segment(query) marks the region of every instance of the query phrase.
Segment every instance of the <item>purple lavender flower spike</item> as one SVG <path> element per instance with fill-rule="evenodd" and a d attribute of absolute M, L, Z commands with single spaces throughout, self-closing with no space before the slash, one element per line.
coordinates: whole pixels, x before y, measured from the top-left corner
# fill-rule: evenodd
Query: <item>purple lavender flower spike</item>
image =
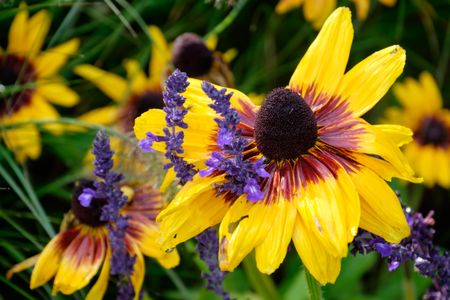
<path fill-rule="evenodd" d="M 165 141 L 166 147 L 165 156 L 170 162 L 164 166 L 166 170 L 173 167 L 177 177 L 182 185 L 191 180 L 197 171 L 194 169 L 194 165 L 188 163 L 179 155 L 184 153 L 183 147 L 184 137 L 184 132 L 176 130 L 179 128 L 186 129 L 188 125 L 184 122 L 184 118 L 188 111 L 183 105 L 186 99 L 181 95 L 185 91 L 189 84 L 187 74 L 176 69 L 166 80 L 166 89 L 163 93 L 163 99 L 165 106 L 163 109 L 166 114 L 165 119 L 167 127 L 163 129 L 164 135 L 158 136 L 150 132 L 146 133 L 147 137 L 139 141 L 139 145 L 144 152 L 153 152 L 153 143 Z"/>
<path fill-rule="evenodd" d="M 218 256 L 217 256 L 219 244 L 218 243 L 217 233 L 215 228 L 211 227 L 200 234 L 196 237 L 197 241 L 197 248 L 200 258 L 205 262 L 209 269 L 209 273 L 202 273 L 202 277 L 207 280 L 207 288 L 215 293 L 223 298 L 221 299 L 229 300 L 230 298 L 229 294 L 224 291 L 222 285 L 224 279 L 225 273 L 220 270 L 218 262 Z"/>
<path fill-rule="evenodd" d="M 255 202 L 262 200 L 265 195 L 260 189 L 259 182 L 262 178 L 271 176 L 265 169 L 264 158 L 254 162 L 245 160 L 243 153 L 248 142 L 241 136 L 241 132 L 237 127 L 240 121 L 239 113 L 231 107 L 230 99 L 233 93 L 226 93 L 226 89 L 219 90 L 205 80 L 202 84 L 202 88 L 205 93 L 213 102 L 210 106 L 222 118 L 216 118 L 215 121 L 219 128 L 217 135 L 217 144 L 220 148 L 220 152 L 213 152 L 210 158 L 205 162 L 209 169 L 200 171 L 200 176 L 204 177 L 210 175 L 215 171 L 225 172 L 225 176 L 226 182 L 216 186 L 219 193 L 226 192 L 230 192 L 239 196 L 246 193 L 248 201 Z"/>
<path fill-rule="evenodd" d="M 125 231 L 128 226 L 128 217 L 120 214 L 120 210 L 124 207 L 128 199 L 123 194 L 120 188 L 120 183 L 123 179 L 123 175 L 112 171 L 113 163 L 112 157 L 114 153 L 110 147 L 109 137 L 100 130 L 94 140 L 92 153 L 95 155 L 94 166 L 94 174 L 103 180 L 93 182 L 95 189 L 86 188 L 80 196 L 79 201 L 83 206 L 92 200 L 92 198 L 103 198 L 108 201 L 102 208 L 100 219 L 102 221 L 108 222 L 109 240 L 112 252 L 111 259 L 111 267 L 110 274 L 117 277 L 118 294 L 117 299 L 134 299 L 134 292 L 130 280 L 132 274 L 133 274 L 136 257 L 131 257 L 127 250 L 124 239 L 125 235 Z"/>
<path fill-rule="evenodd" d="M 403 240 L 398 244 L 390 244 L 380 237 L 366 231 L 362 230 L 357 235 L 352 243 L 354 248 L 350 251 L 354 254 L 359 253 L 366 254 L 373 251 L 377 252 L 388 261 L 388 271 L 393 271 L 399 267 L 401 263 L 408 261 L 412 261 L 416 270 L 425 276 L 432 278 L 433 285 L 422 299 L 433 300 L 449 299 L 450 275 L 450 256 L 448 252 L 441 254 L 439 248 L 433 245 L 434 230 L 432 227 L 434 224 L 433 214 L 432 210 L 425 218 L 421 213 L 413 213 L 410 208 L 406 208 L 405 211 L 406 218 L 411 230 L 411 235 Z"/>

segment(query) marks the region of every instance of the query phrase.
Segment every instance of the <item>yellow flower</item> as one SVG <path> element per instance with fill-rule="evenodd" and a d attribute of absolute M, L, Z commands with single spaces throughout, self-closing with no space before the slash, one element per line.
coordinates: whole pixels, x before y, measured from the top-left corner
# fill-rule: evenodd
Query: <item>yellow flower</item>
<path fill-rule="evenodd" d="M 397 83 L 393 88 L 394 93 L 404 108 L 403 110 L 398 108 L 390 108 L 387 112 L 389 120 L 412 128 L 414 135 L 414 141 L 405 147 L 404 151 L 418 175 L 422 176 L 424 180 L 424 184 L 429 187 L 438 184 L 446 188 L 450 188 L 450 110 L 442 108 L 442 98 L 436 83 L 431 74 L 427 72 L 423 72 L 416 81 L 412 78 L 405 79 L 403 83 Z"/>
<path fill-rule="evenodd" d="M 320 29 L 323 24 L 327 18 L 336 7 L 338 1 L 334 0 L 279 0 L 279 1 L 275 9 L 277 13 L 282 14 L 292 9 L 299 7 L 303 4 L 303 13 L 306 20 L 311 23 L 316 30 Z"/>
<path fill-rule="evenodd" d="M 365 20 L 367 17 L 369 11 L 370 5 L 370 0 L 351 0 L 355 3 L 356 7 L 357 17 L 360 20 Z M 396 0 L 378 0 L 379 3 L 385 6 L 392 7 L 396 4 Z"/>
<path fill-rule="evenodd" d="M 77 94 L 66 86 L 64 80 L 58 76 L 58 72 L 69 57 L 76 53 L 79 43 L 79 39 L 73 39 L 53 48 L 41 51 L 43 45 L 51 23 L 50 15 L 44 9 L 29 18 L 26 5 L 21 5 L 9 31 L 7 50 L 0 49 L 0 94 L 5 94 L 0 96 L 0 126 L 32 120 L 58 118 L 59 114 L 50 103 L 68 107 L 75 105 L 79 100 Z M 40 135 L 37 127 L 33 125 L 28 125 L 8 130 L 1 130 L 0 134 L 9 148 L 15 152 L 17 160 L 23 163 L 27 158 L 36 159 L 41 153 Z M 54 126 L 48 126 L 48 129 L 59 130 Z"/>
<path fill-rule="evenodd" d="M 230 192 L 218 193 L 217 186 L 227 182 L 225 173 L 217 171 L 205 177 L 195 175 L 193 180 L 182 187 L 171 203 L 160 214 L 156 221 L 160 223 L 163 249 L 170 249 L 200 233 L 207 228 L 220 223 L 219 236 L 219 259 L 222 270 L 232 271 L 251 250 L 255 249 L 257 266 L 260 271 L 269 274 L 275 271 L 284 259 L 289 244 L 292 239 L 304 264 L 315 278 L 322 284 L 335 281 L 340 269 L 341 258 L 347 255 L 348 247 L 359 227 L 379 235 L 390 242 L 398 242 L 409 235 L 410 231 L 397 196 L 385 181 L 395 177 L 417 182 L 412 170 L 397 146 L 411 140 L 411 130 L 397 125 L 370 125 L 360 117 L 380 100 L 402 71 L 405 63 L 405 51 L 398 46 L 392 46 L 373 54 L 345 73 L 353 36 L 350 10 L 346 8 L 339 8 L 333 12 L 295 70 L 287 87 L 270 92 L 261 107 L 254 105 L 247 96 L 236 90 L 226 89 L 233 93 L 231 105 L 240 115 L 239 129 L 247 142 L 243 159 L 252 162 L 264 156 L 269 177 L 259 179 L 258 186 L 264 197 L 259 201 L 249 201 L 245 194 L 237 195 Z M 213 102 L 202 91 L 200 80 L 191 79 L 185 93 L 187 113 L 184 119 L 188 126 L 184 131 L 184 159 L 203 170 L 212 152 L 218 151 L 216 113 L 209 105 Z M 137 119 L 134 128 L 137 139 L 143 139 L 149 131 L 156 135 L 162 135 L 165 124 L 163 111 L 150 110 Z M 154 149 L 164 152 L 164 144 L 155 142 Z"/>
<path fill-rule="evenodd" d="M 265 156 L 265 170 L 271 176 L 258 179 L 257 184 L 263 196 L 259 202 L 231 192 L 218 192 L 218 185 L 229 182 L 223 171 L 215 171 L 204 177 L 195 175 L 193 180 L 182 187 L 168 207 L 161 212 L 156 221 L 161 225 L 163 249 L 170 249 L 219 223 L 219 258 L 221 269 L 231 271 L 254 249 L 259 271 L 269 274 L 276 270 L 284 259 L 289 244 L 292 239 L 305 266 L 320 283 L 334 282 L 339 274 L 341 258 L 347 255 L 348 243 L 352 241 L 359 227 L 381 236 L 388 241 L 397 243 L 409 235 L 410 231 L 397 196 L 385 181 L 396 177 L 419 182 L 398 146 L 410 142 L 412 133 L 409 129 L 398 125 L 371 125 L 360 117 L 379 101 L 402 72 L 405 61 L 405 52 L 400 46 L 392 46 L 376 52 L 345 73 L 353 37 L 351 14 L 348 8 L 338 8 L 329 17 L 315 40 L 304 55 L 292 76 L 288 86 L 269 93 L 261 107 L 254 105 L 246 95 L 236 90 L 225 89 L 233 94 L 230 105 L 239 113 L 241 134 L 247 143 L 243 154 L 246 162 L 253 162 Z M 188 111 L 184 119 L 188 126 L 184 130 L 183 158 L 201 170 L 205 170 L 205 162 L 211 158 L 212 152 L 220 151 L 217 143 L 218 135 L 217 114 L 209 105 L 213 103 L 204 93 L 199 80 L 189 79 L 189 85 L 183 95 L 186 99 L 185 106 Z M 164 135 L 165 113 L 159 110 L 150 110 L 136 120 L 134 129 L 137 139 L 145 139 L 148 131 L 158 136 Z M 164 152 L 164 143 L 155 141 L 153 149 Z"/>
<path fill-rule="evenodd" d="M 48 243 L 40 254 L 12 268 L 8 273 L 9 278 L 15 273 L 35 264 L 31 277 L 30 284 L 31 289 L 42 286 L 54 276 L 53 294 L 60 292 L 64 294 L 71 294 L 87 285 L 102 267 L 99 276 L 85 299 L 102 299 L 107 289 L 110 269 L 111 248 L 109 244 L 107 224 L 99 220 L 104 199 L 93 199 L 94 203 L 87 207 L 81 205 L 78 198 L 84 188 L 93 186 L 91 181 L 85 181 L 76 188 L 73 197 L 71 210 L 65 219 L 62 230 Z M 163 267 L 171 268 L 179 264 L 179 257 L 176 250 L 169 253 L 161 251 L 161 247 L 156 241 L 159 229 L 154 221 L 159 211 L 163 208 L 163 204 L 160 193 L 154 190 L 149 185 L 123 186 L 122 190 L 130 199 L 122 212 L 130 217 L 128 221 L 129 226 L 126 230 L 125 243 L 131 256 L 137 256 L 131 280 L 137 299 L 144 279 L 145 272 L 144 255 L 155 258 Z"/>
<path fill-rule="evenodd" d="M 162 100 L 162 93 L 161 86 L 166 78 L 166 74 L 171 67 L 171 50 L 160 29 L 155 26 L 150 26 L 147 30 L 153 41 L 151 59 L 149 65 L 149 77 L 147 77 L 137 61 L 132 59 L 125 60 L 123 64 L 127 74 L 127 80 L 113 73 L 108 72 L 91 65 L 81 65 L 74 68 L 75 73 L 84 78 L 90 81 L 106 95 L 117 103 L 109 106 L 93 110 L 81 116 L 79 120 L 106 125 L 117 124 L 119 128 L 127 132 L 132 130 L 134 123 L 134 119 L 150 108 L 162 108 L 164 104 Z M 214 57 L 213 69 L 218 71 L 211 72 L 207 70 L 208 75 L 198 74 L 199 78 L 203 78 L 211 80 L 218 83 L 228 83 L 232 82 L 228 77 L 232 76 L 226 65 L 222 64 L 220 52 L 213 52 L 217 43 L 217 38 L 213 37 L 206 41 L 209 50 L 204 50 Z M 227 75 L 227 81 L 224 81 L 222 71 Z M 225 56 L 230 58 L 234 54 L 230 52 Z"/>

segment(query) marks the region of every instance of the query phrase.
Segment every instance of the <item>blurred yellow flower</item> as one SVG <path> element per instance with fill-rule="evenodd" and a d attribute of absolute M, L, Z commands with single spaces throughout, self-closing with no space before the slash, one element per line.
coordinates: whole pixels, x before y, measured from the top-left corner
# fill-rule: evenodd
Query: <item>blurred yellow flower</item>
<path fill-rule="evenodd" d="M 414 141 L 406 146 L 404 151 L 418 175 L 423 176 L 425 186 L 431 187 L 438 184 L 446 188 L 450 188 L 450 110 L 442 108 L 442 98 L 439 89 L 434 79 L 431 74 L 427 72 L 420 73 L 418 81 L 412 78 L 407 78 L 401 83 L 397 83 L 394 87 L 393 92 L 403 107 L 403 109 L 391 107 L 387 111 L 387 116 L 388 120 L 412 128 L 414 135 Z"/>
<path fill-rule="evenodd" d="M 365 20 L 367 17 L 369 11 L 370 5 L 370 1 L 372 0 L 352 0 L 355 4 L 356 7 L 357 17 L 360 20 Z M 379 3 L 385 6 L 392 7 L 395 5 L 397 0 L 378 0 Z"/>
<path fill-rule="evenodd" d="M 78 95 L 65 85 L 65 81 L 56 74 L 71 56 L 75 54 L 79 46 L 79 39 L 74 39 L 42 52 L 43 45 L 52 20 L 46 10 L 41 10 L 29 18 L 26 5 L 21 5 L 18 13 L 14 19 L 9 32 L 7 50 L 0 49 L 0 125 L 8 125 L 20 122 L 43 119 L 54 119 L 59 117 L 58 113 L 50 103 L 68 107 L 78 104 L 79 99 Z M 32 124 L 11 129 L 2 129 L 0 134 L 9 148 L 15 152 L 17 160 L 23 163 L 27 158 L 36 159 L 41 153 L 40 135 L 37 127 Z M 58 127 L 52 126 L 47 126 L 48 129 L 58 131 Z"/>
<path fill-rule="evenodd" d="M 279 1 L 275 9 L 277 13 L 281 14 L 285 13 L 290 10 L 297 8 L 303 5 L 303 13 L 306 20 L 311 23 L 316 30 L 320 29 L 323 24 L 327 18 L 336 7 L 338 1 L 334 0 L 279 0 Z"/>

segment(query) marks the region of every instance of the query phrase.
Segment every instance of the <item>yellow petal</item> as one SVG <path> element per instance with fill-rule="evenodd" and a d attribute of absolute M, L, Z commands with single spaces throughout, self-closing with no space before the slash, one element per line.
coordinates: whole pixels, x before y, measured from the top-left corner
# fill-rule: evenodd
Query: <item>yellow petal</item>
<path fill-rule="evenodd" d="M 33 119 L 40 120 L 54 120 L 59 118 L 59 114 L 54 107 L 49 104 L 39 93 L 34 93 L 32 100 L 32 105 L 34 109 L 33 114 Z M 62 124 L 50 124 L 46 125 L 42 126 L 54 134 L 61 134 L 64 128 Z"/>
<path fill-rule="evenodd" d="M 127 73 L 127 77 L 129 81 L 131 86 L 130 90 L 133 92 L 138 92 L 144 89 L 146 86 L 147 79 L 144 72 L 143 72 L 139 62 L 133 59 L 126 59 L 123 63 L 125 69 L 126 69 Z"/>
<path fill-rule="evenodd" d="M 76 105 L 79 101 L 79 96 L 71 89 L 66 86 L 63 82 L 45 81 L 41 81 L 37 83 L 37 88 L 36 92 L 49 101 L 55 104 L 66 107 L 70 107 Z"/>
<path fill-rule="evenodd" d="M 412 138 L 413 134 L 412 130 L 406 127 L 398 125 L 384 124 L 382 125 L 375 125 L 373 126 L 379 129 L 389 137 L 397 147 L 400 147 L 412 141 Z"/>
<path fill-rule="evenodd" d="M 326 251 L 332 255 L 338 257 L 346 256 L 348 248 L 348 243 L 352 241 L 358 230 L 360 214 L 360 209 L 359 198 L 355 188 L 349 176 L 344 169 L 337 169 L 334 176 L 326 167 L 320 165 L 316 162 L 321 173 L 323 179 L 318 179 L 317 182 L 307 182 L 303 188 L 298 192 L 298 198 L 293 201 L 304 224 L 310 232 L 314 233 L 318 241 L 321 242 Z"/>
<path fill-rule="evenodd" d="M 329 283 L 334 283 L 340 271 L 340 265 L 341 257 L 332 255 L 328 253 L 316 236 L 304 223 L 299 215 L 297 216 L 293 233 L 293 239 L 294 245 L 303 263 L 314 278 L 323 285 Z"/>
<path fill-rule="evenodd" d="M 183 186 L 169 205 L 157 216 L 157 221 L 160 225 L 161 235 L 161 243 L 164 251 L 172 249 L 177 245 L 197 235 L 206 229 L 219 223 L 222 219 L 226 212 L 228 205 L 222 197 L 217 197 L 216 192 L 215 184 L 223 180 L 221 177 L 207 178 L 201 178 L 197 174 L 192 181 Z"/>
<path fill-rule="evenodd" d="M 214 121 L 215 115 L 202 113 L 197 113 L 190 110 L 183 120 L 188 124 L 188 128 L 184 132 L 184 141 L 183 145 L 184 153 L 181 155 L 189 162 L 194 162 L 200 160 L 207 160 L 211 151 L 210 145 L 214 144 L 214 139 L 216 132 L 217 125 Z M 151 109 L 135 119 L 134 132 L 138 140 L 145 138 L 147 132 L 151 132 L 156 135 L 164 135 L 163 128 L 167 126 L 165 119 L 165 111 L 158 109 Z M 155 142 L 153 148 L 158 151 L 165 152 L 164 142 Z"/>
<path fill-rule="evenodd" d="M 442 107 L 442 98 L 439 89 L 435 80 L 429 72 L 422 72 L 419 77 L 420 83 L 422 86 L 424 92 L 424 96 L 426 96 L 426 100 L 425 100 L 428 106 L 430 106 L 434 109 L 438 109 Z"/>
<path fill-rule="evenodd" d="M 275 207 L 278 204 L 254 203 L 247 201 L 245 196 L 240 196 L 230 208 L 224 217 L 220 225 L 219 232 L 219 263 L 221 270 L 229 271 L 233 271 L 245 257 L 252 250 L 263 242 L 275 221 L 280 210 Z"/>
<path fill-rule="evenodd" d="M 50 27 L 51 19 L 47 11 L 41 10 L 32 16 L 29 20 L 27 26 L 26 39 L 28 44 L 27 53 L 27 57 L 34 57 L 40 52 L 46 36 Z"/>
<path fill-rule="evenodd" d="M 283 14 L 295 8 L 300 7 L 304 0 L 279 0 L 275 8 L 276 13 L 281 14 Z"/>
<path fill-rule="evenodd" d="M 89 228 L 83 228 L 81 232 L 72 240 L 70 244 L 64 252 L 54 282 L 53 293 L 55 294 L 59 291 L 65 294 L 70 294 L 86 286 L 89 282 L 96 274 L 105 256 L 106 248 L 106 228 L 93 229 Z"/>
<path fill-rule="evenodd" d="M 361 202 L 361 218 L 360 227 L 381 237 L 391 243 L 398 243 L 410 234 L 410 230 L 398 198 L 391 188 L 377 175 L 368 169 L 364 168 L 351 175 L 360 196 Z"/>
<path fill-rule="evenodd" d="M 360 20 L 365 20 L 367 17 L 369 11 L 370 5 L 370 0 L 352 0 L 355 4 L 356 7 L 357 17 Z"/>
<path fill-rule="evenodd" d="M 339 85 L 347 63 L 353 37 L 353 29 L 351 21 L 351 14 L 349 8 L 337 8 L 328 18 L 314 42 L 313 42 L 300 62 L 290 80 L 289 87 L 304 94 L 308 88 L 314 86 L 316 93 L 333 94 L 335 90 Z"/>
<path fill-rule="evenodd" d="M 378 0 L 380 3 L 386 6 L 393 6 L 395 5 L 397 0 Z"/>
<path fill-rule="evenodd" d="M 46 245 L 44 249 L 41 253 L 32 272 L 30 283 L 30 288 L 34 289 L 44 284 L 52 278 L 56 273 L 59 267 L 60 262 L 62 254 L 65 250 L 65 246 L 64 241 L 67 237 L 67 231 L 58 234 Z"/>
<path fill-rule="evenodd" d="M 435 151 L 435 163 L 437 171 L 437 180 L 438 184 L 445 188 L 449 189 L 450 187 L 450 149 L 438 148 Z"/>
<path fill-rule="evenodd" d="M 314 29 L 318 30 L 323 24 L 327 18 L 333 11 L 336 7 L 336 0 L 324 0 L 320 1 L 314 0 L 305 0 L 303 7 L 304 15 L 306 20 L 312 23 Z"/>
<path fill-rule="evenodd" d="M 355 116 L 360 116 L 372 108 L 386 93 L 398 77 L 402 72 L 404 67 L 406 58 L 405 52 L 400 46 L 392 46 L 374 53 L 359 63 L 348 72 L 345 75 L 338 91 L 339 95 L 348 102 L 350 108 Z"/>
<path fill-rule="evenodd" d="M 23 3 L 21 3 L 17 14 L 13 21 L 9 32 L 8 41 L 8 45 L 7 52 L 17 54 L 23 54 L 27 52 L 27 33 L 28 35 L 27 29 L 27 25 L 28 15 L 27 6 Z"/>
<path fill-rule="evenodd" d="M 208 36 L 208 37 L 205 41 L 205 43 L 208 49 L 212 51 L 216 49 L 218 41 L 218 36 L 216 34 L 212 34 Z"/>
<path fill-rule="evenodd" d="M 375 134 L 375 141 L 371 143 L 363 144 L 366 148 L 361 151 L 370 154 L 377 155 L 381 157 L 389 163 L 395 169 L 398 174 L 402 174 L 400 178 L 408 178 L 409 181 L 419 183 L 417 182 L 421 182 L 421 179 L 415 177 L 414 172 L 410 165 L 409 165 L 408 161 L 393 140 L 391 140 L 390 136 L 384 132 L 379 128 L 375 126 L 371 126 L 373 131 Z"/>
<path fill-rule="evenodd" d="M 173 250 L 165 254 L 164 256 L 157 258 L 157 260 L 164 268 L 169 269 L 173 268 L 178 265 L 180 261 L 180 257 L 177 250 Z"/>
<path fill-rule="evenodd" d="M 286 255 L 287 249 L 292 237 L 297 211 L 290 201 L 280 199 L 278 203 L 271 205 L 273 209 L 278 211 L 273 222 L 272 227 L 268 233 L 266 233 L 266 237 L 260 245 L 256 247 L 255 255 L 257 266 L 260 272 L 268 274 L 272 273 L 280 266 Z"/>
<path fill-rule="evenodd" d="M 74 67 L 74 72 L 78 75 L 88 80 L 92 83 L 98 88 L 106 95 L 115 101 L 122 101 L 129 94 L 127 81 L 115 74 L 108 72 L 102 70 L 94 66 L 85 64 Z"/>
<path fill-rule="evenodd" d="M 0 135 L 4 140 L 8 148 L 14 151 L 18 161 L 22 163 L 28 158 L 35 159 L 41 154 L 41 140 L 38 128 L 34 124 L 29 125 L 19 126 L 6 130 L 0 131 Z M 11 124 L 25 122 L 35 119 L 35 114 L 40 111 L 34 104 L 34 99 L 36 95 L 35 93 L 32 98 L 30 105 L 24 106 L 10 115 L 5 116 L 0 120 L 0 124 Z"/>
<path fill-rule="evenodd" d="M 96 109 L 91 110 L 88 112 L 78 117 L 79 120 L 85 122 L 104 125 L 110 125 L 114 124 L 117 120 L 118 116 L 118 108 L 115 104 L 111 106 L 107 106 Z"/>
<path fill-rule="evenodd" d="M 26 259 L 10 268 L 6 273 L 6 277 L 9 281 L 15 273 L 22 272 L 22 271 L 35 265 L 38 260 L 40 256 L 40 254 L 36 254 L 38 255 L 35 255 Z"/>
<path fill-rule="evenodd" d="M 76 53 L 79 47 L 80 40 L 75 38 L 68 41 L 53 48 L 46 50 L 38 55 L 35 60 L 35 67 L 37 72 L 41 78 L 50 76 L 56 74 L 60 69 L 64 65 L 68 59 Z"/>
<path fill-rule="evenodd" d="M 106 253 L 103 263 L 103 265 L 99 276 L 96 282 L 92 288 L 90 290 L 86 297 L 86 300 L 94 300 L 103 299 L 103 297 L 107 289 L 109 277 L 110 269 L 111 250 L 108 246 Z"/>
<path fill-rule="evenodd" d="M 431 188 L 435 184 L 438 175 L 436 171 L 436 167 L 435 155 L 436 155 L 434 147 L 431 145 L 418 145 L 416 158 L 414 161 L 415 167 L 416 165 L 417 172 L 422 178 L 423 176 L 424 183 L 427 187 Z"/>
<path fill-rule="evenodd" d="M 144 279 L 145 273 L 145 267 L 144 258 L 142 254 L 139 250 L 137 246 L 138 245 L 133 244 L 132 249 L 133 247 L 133 252 L 132 254 L 136 256 L 136 260 L 134 266 L 133 273 L 131 277 L 131 282 L 133 286 L 135 293 L 135 295 L 134 300 L 138 300 L 140 295 L 140 293 Z"/>
<path fill-rule="evenodd" d="M 152 54 L 149 69 L 149 73 L 151 78 L 155 78 L 160 82 L 162 81 L 161 78 L 164 78 L 164 70 L 166 65 L 170 59 L 170 51 L 165 38 L 163 34 L 159 28 L 155 26 L 149 26 L 148 32 L 152 40 Z"/>

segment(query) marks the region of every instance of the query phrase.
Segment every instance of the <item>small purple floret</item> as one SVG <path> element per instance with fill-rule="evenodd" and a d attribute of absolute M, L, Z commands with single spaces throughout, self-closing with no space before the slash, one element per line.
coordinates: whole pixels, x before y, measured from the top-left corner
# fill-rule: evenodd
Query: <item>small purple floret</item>
<path fill-rule="evenodd" d="M 93 198 L 94 198 L 96 193 L 95 190 L 94 190 L 90 188 L 84 188 L 82 192 L 79 196 L 78 199 L 80 203 L 83 207 L 89 207 L 91 203 Z"/>

